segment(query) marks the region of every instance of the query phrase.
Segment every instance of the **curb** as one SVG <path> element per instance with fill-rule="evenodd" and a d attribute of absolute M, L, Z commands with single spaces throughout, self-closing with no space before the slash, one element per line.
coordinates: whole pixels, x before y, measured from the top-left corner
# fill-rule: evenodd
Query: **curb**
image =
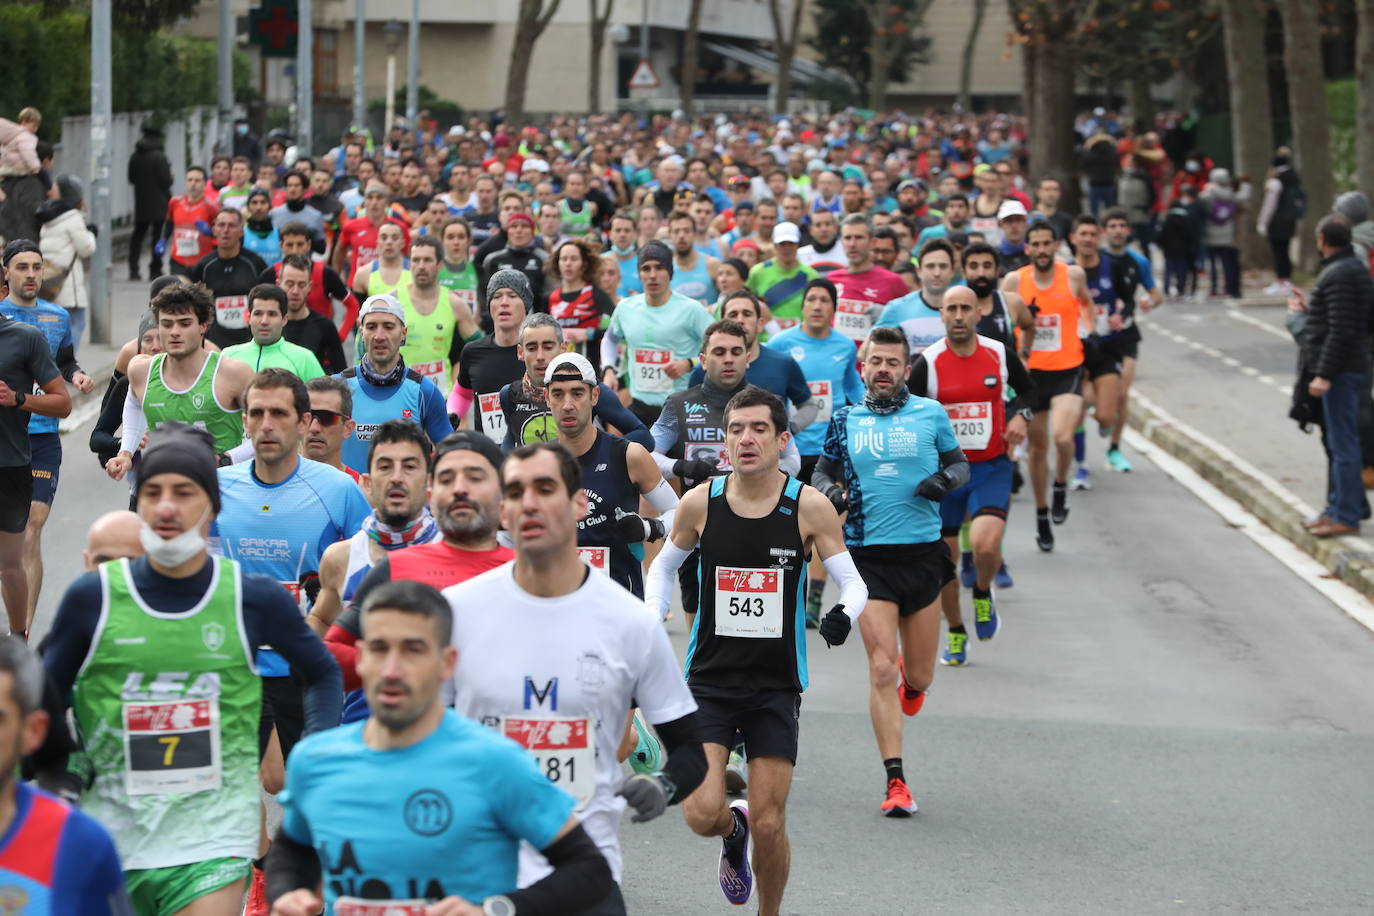
<path fill-rule="evenodd" d="M 59 422 L 59 435 L 65 435 L 72 432 L 98 416 L 103 398 L 113 373 L 113 363 L 88 372 L 95 384 L 90 393 L 86 394 L 76 392 L 74 388 L 68 388 L 72 395 L 73 406 L 70 414 Z"/>
<path fill-rule="evenodd" d="M 1332 575 L 1369 598 L 1374 599 L 1374 547 L 1359 537 L 1320 539 L 1311 536 L 1302 526 L 1302 521 L 1315 515 L 1316 511 L 1272 478 L 1218 442 L 1179 420 L 1145 396 L 1132 391 L 1128 419 L 1129 425 L 1150 441 L 1184 463 L 1214 486 L 1239 503 L 1273 530 L 1326 567 Z"/>

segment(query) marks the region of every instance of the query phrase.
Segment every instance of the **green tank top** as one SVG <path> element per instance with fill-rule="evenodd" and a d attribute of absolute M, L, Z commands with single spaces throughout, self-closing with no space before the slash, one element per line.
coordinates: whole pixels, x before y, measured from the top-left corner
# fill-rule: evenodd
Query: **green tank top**
<path fill-rule="evenodd" d="M 143 400 L 143 408 L 149 429 L 155 429 L 165 421 L 182 421 L 209 432 L 213 438 L 216 452 L 221 454 L 241 444 L 244 437 L 240 412 L 226 409 L 217 400 L 214 393 L 214 384 L 222 354 L 214 351 L 208 353 L 200 374 L 189 389 L 180 391 L 170 388 L 162 378 L 162 368 L 167 354 L 157 354 L 152 360 Z"/>
<path fill-rule="evenodd" d="M 457 321 L 445 289 L 441 294 L 433 312 L 427 315 L 420 314 L 412 303 L 409 284 L 394 289 L 394 294 L 403 306 L 406 318 L 406 337 L 400 351 L 407 367 L 428 378 L 446 395 L 449 390 L 449 354 L 453 336 L 457 329 Z"/>
<path fill-rule="evenodd" d="M 372 269 L 369 275 L 367 292 L 369 296 L 381 294 L 407 285 L 413 281 L 408 265 L 408 258 L 402 262 L 407 266 L 403 267 L 399 280 L 394 284 L 388 284 L 383 281 L 380 261 L 372 261 Z"/>
<path fill-rule="evenodd" d="M 169 867 L 229 856 L 255 858 L 259 832 L 258 737 L 262 690 L 242 620 L 240 568 L 233 560 L 210 558 L 215 567 L 206 597 L 187 614 L 164 614 L 147 607 L 132 582 L 128 559 L 100 565 L 104 602 L 90 652 L 76 679 L 72 705 L 96 779 L 83 796 L 82 807 L 112 833 L 125 870 Z"/>
<path fill-rule="evenodd" d="M 561 219 L 561 230 L 564 235 L 576 237 L 583 237 L 592 230 L 592 210 L 593 206 L 586 198 L 582 202 L 582 207 L 580 211 L 576 212 L 572 210 L 566 199 L 560 199 L 558 203 Z"/>
<path fill-rule="evenodd" d="M 446 289 L 458 293 L 461 300 L 476 314 L 476 303 L 477 275 L 473 261 L 466 261 L 462 270 L 456 272 L 449 269 L 446 262 L 441 262 L 438 274 L 438 283 Z"/>

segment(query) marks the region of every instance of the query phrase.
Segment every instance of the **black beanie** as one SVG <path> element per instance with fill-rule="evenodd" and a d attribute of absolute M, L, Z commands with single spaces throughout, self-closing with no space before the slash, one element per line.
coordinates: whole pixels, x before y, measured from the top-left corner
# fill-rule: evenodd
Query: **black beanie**
<path fill-rule="evenodd" d="M 638 254 L 638 261 L 640 265 L 646 262 L 658 262 L 665 268 L 671 278 L 674 271 L 674 261 L 672 252 L 667 245 L 660 241 L 655 240 L 647 243 L 640 248 Z"/>
<path fill-rule="evenodd" d="M 174 473 L 186 476 L 203 488 L 209 496 L 213 511 L 218 514 L 221 504 L 213 439 L 208 432 L 182 422 L 168 421 L 149 433 L 147 446 L 143 451 L 138 469 L 138 480 L 144 481 L 163 473 Z"/>
<path fill-rule="evenodd" d="M 490 438 L 484 434 L 465 429 L 454 432 L 442 439 L 434 448 L 434 456 L 431 467 L 435 467 L 442 456 L 450 452 L 460 450 L 470 450 L 478 453 L 489 461 L 500 476 L 504 456 L 499 446 Z"/>

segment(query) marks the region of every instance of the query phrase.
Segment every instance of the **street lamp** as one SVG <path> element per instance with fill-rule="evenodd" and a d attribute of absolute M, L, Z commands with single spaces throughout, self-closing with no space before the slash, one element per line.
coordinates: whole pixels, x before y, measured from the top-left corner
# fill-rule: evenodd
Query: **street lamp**
<path fill-rule="evenodd" d="M 393 124 L 395 115 L 396 54 L 404 28 L 395 18 L 389 20 L 383 28 L 383 32 L 387 53 L 386 75 L 385 120 L 383 127 L 383 144 Z"/>

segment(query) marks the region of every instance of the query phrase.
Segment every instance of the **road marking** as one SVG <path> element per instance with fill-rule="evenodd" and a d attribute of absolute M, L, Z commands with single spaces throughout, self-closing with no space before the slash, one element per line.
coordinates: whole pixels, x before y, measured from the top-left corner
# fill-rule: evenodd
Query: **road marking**
<path fill-rule="evenodd" d="M 1179 459 L 1175 458 L 1134 430 L 1129 428 L 1124 431 L 1125 440 L 1133 449 L 1147 457 L 1166 474 L 1194 495 L 1217 514 L 1229 525 L 1237 529 L 1280 562 L 1298 577 L 1367 629 L 1374 631 L 1374 606 L 1364 595 L 1332 576 L 1327 568 L 1268 527 L 1240 504 L 1210 483 Z"/>
<path fill-rule="evenodd" d="M 1229 307 L 1224 311 L 1228 316 L 1238 321 L 1254 327 L 1288 342 L 1293 342 L 1292 336 L 1284 329 L 1250 315 L 1245 314 L 1235 307 Z"/>
<path fill-rule="evenodd" d="M 1273 376 L 1262 374 L 1258 369 L 1242 364 L 1238 359 L 1226 355 L 1219 350 L 1154 323 L 1141 321 L 1148 324 L 1153 330 L 1180 344 L 1218 360 L 1227 367 L 1237 369 L 1242 373 L 1282 392 L 1286 392 L 1289 383 Z M 1243 322 L 1263 328 L 1287 340 L 1291 340 L 1287 334 L 1253 317 L 1237 312 L 1232 316 Z"/>
<path fill-rule="evenodd" d="M 1241 364 L 1239 360 L 1233 357 L 1227 356 L 1223 356 L 1221 359 L 1224 364 L 1232 368 L 1238 368 Z"/>

